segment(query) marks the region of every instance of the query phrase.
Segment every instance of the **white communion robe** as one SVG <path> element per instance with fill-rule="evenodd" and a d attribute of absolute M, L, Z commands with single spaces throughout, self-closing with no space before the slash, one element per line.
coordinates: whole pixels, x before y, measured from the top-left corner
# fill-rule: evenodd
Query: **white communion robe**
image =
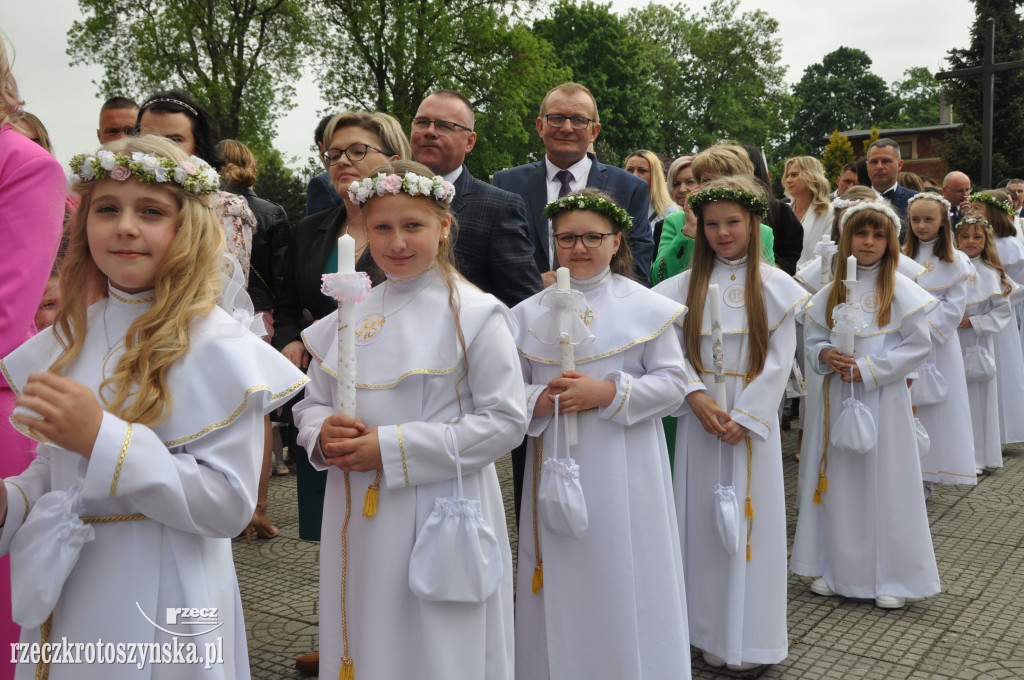
<path fill-rule="evenodd" d="M 532 296 L 512 309 L 519 325 L 517 340 L 527 392 L 528 446 L 519 539 L 516 626 L 516 675 L 519 680 L 562 680 L 604 678 L 647 680 L 691 677 L 682 558 L 666 446 L 660 419 L 681 407 L 688 378 L 676 323 L 685 313 L 687 307 L 654 294 L 637 283 L 607 271 L 585 281 L 571 280 L 572 288 L 582 291 L 590 308 L 583 317 L 595 339 L 575 351 L 576 371 L 595 379 L 614 381 L 617 390 L 609 406 L 578 414 L 579 443 L 569 451 L 579 466 L 579 480 L 586 500 L 589 526 L 580 540 L 552 533 L 537 514 L 532 493 L 537 451 L 544 459 L 554 456 L 554 417 L 532 415 L 539 396 L 550 381 L 561 375 L 559 348 L 543 344 L 529 332 L 547 308 L 538 303 L 545 292 Z M 539 534 L 544 587 L 534 595 L 531 583 L 537 562 L 534 537 Z M 564 426 L 558 443 L 564 458 Z"/>
<path fill-rule="evenodd" d="M 521 441 L 525 433 L 524 397 L 520 368 L 505 306 L 461 279 L 454 284 L 466 354 L 463 358 L 449 304 L 449 292 L 437 267 L 415 277 L 378 284 L 356 308 L 356 416 L 378 432 L 383 469 L 376 515 L 368 519 L 361 514 L 365 493 L 376 477 L 374 472 L 350 472 L 351 513 L 347 533 L 347 598 L 342 604 L 342 525 L 345 515 L 346 491 L 343 471 L 325 463 L 317 443 L 323 419 L 336 412 L 337 312 L 319 320 L 302 334 L 311 359 L 306 397 L 293 408 L 300 441 L 315 468 L 329 470 L 324 508 L 320 563 L 320 675 L 325 678 L 338 678 L 343 650 L 342 605 L 346 610 L 349 651 L 357 679 L 512 680 L 514 654 L 512 564 L 503 504 L 494 462 Z M 430 515 L 436 499 L 455 495 L 455 454 L 444 445 L 445 424 L 451 424 L 459 446 L 465 498 L 480 500 L 483 518 L 490 524 L 502 548 L 503 575 L 497 591 L 483 603 L 437 602 L 420 599 L 409 587 L 410 558 L 418 533 Z"/>
<path fill-rule="evenodd" d="M 1023 288 L 1010 294 L 1010 302 L 1014 317 L 1009 325 L 994 335 L 995 358 L 999 374 L 999 414 L 1001 429 L 1001 443 L 1005 444 L 1024 441 L 1024 356 L 1022 352 L 1020 332 L 1017 327 L 1017 315 L 1022 313 Z M 1014 237 L 996 237 L 995 242 L 997 251 L 1007 275 L 1019 286 L 1024 286 L 1024 244 Z"/>
<path fill-rule="evenodd" d="M 929 405 L 915 405 L 917 416 L 930 437 L 929 451 L 920 461 L 924 481 L 951 484 L 976 484 L 973 431 L 969 420 L 970 408 L 959 335 L 956 330 L 963 318 L 967 300 L 968 282 L 974 270 L 969 259 L 962 251 L 954 250 L 954 263 L 944 262 L 933 253 L 937 239 L 930 242 L 920 242 L 916 260 L 927 269 L 916 282 L 937 299 L 938 303 L 929 310 L 928 319 L 933 349 L 928 360 L 933 362 L 945 380 L 948 387 L 948 394 L 941 402 Z"/>
<path fill-rule="evenodd" d="M 802 365 L 807 395 L 802 401 L 801 414 L 801 429 L 804 429 L 808 412 L 807 405 L 819 401 L 823 383 L 823 376 L 812 370 L 808 370 L 806 364 L 806 319 L 802 313 L 796 317 L 801 334 L 801 345 L 798 349 L 798 359 Z M 829 285 L 834 275 L 834 269 L 830 269 L 825 285 L 821 283 L 821 266 L 820 257 L 811 261 L 793 277 L 812 295 Z M 901 253 L 897 265 L 897 271 L 915 282 L 926 269 L 913 259 Z M 806 476 L 808 458 L 803 454 L 811 444 L 805 437 L 801 442 L 800 451 L 801 455 L 798 468 L 798 498 Z M 834 267 L 835 258 L 833 257 L 831 266 Z"/>
<path fill-rule="evenodd" d="M 1013 311 L 1008 297 L 1004 295 L 998 272 L 979 257 L 971 259 L 975 272 L 969 280 L 965 315 L 971 323 L 971 329 L 958 329 L 961 348 L 965 355 L 969 347 L 979 344 L 986 348 L 994 358 L 994 337 L 1013 322 Z M 1001 367 L 997 364 L 997 375 L 991 381 L 967 383 L 974 444 L 976 468 L 996 468 L 1003 466 L 999 416 L 999 381 L 1006 379 L 1001 372 Z"/>
<path fill-rule="evenodd" d="M 719 481 L 719 439 L 707 433 L 687 405 L 678 414 L 674 487 L 682 540 L 689 607 L 689 630 L 692 644 L 731 663 L 775 664 L 788 656 L 786 617 L 787 595 L 786 553 L 787 545 L 780 433 L 778 427 L 778 410 L 793 361 L 796 344 L 795 314 L 809 295 L 784 271 L 761 264 L 762 288 L 770 334 L 765 366 L 761 374 L 744 387 L 744 377 L 749 363 L 748 330 L 745 307 L 746 260 L 727 262 L 717 259 L 709 282 L 720 284 L 728 411 L 732 419 L 750 431 L 747 441 L 735 446 L 721 445 L 726 470 L 730 466 L 741 510 L 749 487 L 754 516 L 750 535 L 751 561 L 747 561 L 744 547 L 731 557 L 720 542 L 715 525 L 715 486 Z M 701 361 L 705 371 L 689 388 L 712 391 L 713 383 L 709 304 L 705 306 L 702 322 Z M 653 290 L 681 302 L 686 300 L 691 274 L 690 270 L 657 285 Z M 749 520 L 741 517 L 741 537 L 746 537 Z M 752 464 L 748 478 L 748 457 Z"/>
<path fill-rule="evenodd" d="M 812 298 L 805 315 L 808 324 L 807 357 L 811 369 L 826 376 L 821 401 L 814 403 L 805 433 L 808 473 L 799 498 L 800 507 L 790 566 L 796 574 L 823 578 L 836 593 L 850 597 L 873 599 L 880 595 L 919 598 L 939 593 L 939 580 L 921 485 L 921 471 L 906 377 L 928 357 L 931 346 L 927 312 L 937 301 L 920 287 L 896 272 L 889 324 L 880 329 L 874 317 L 877 305 L 876 278 L 880 264 L 870 268 L 858 267 L 858 297 L 862 319 L 870 324 L 855 337 L 855 357 L 863 382 L 854 384 L 855 395 L 870 411 L 876 424 L 878 446 L 864 454 L 828 450 L 824 468 L 828 486 L 819 505 L 813 502 L 825 440 L 824 416 L 834 423 L 850 394 L 850 383 L 842 382 L 820 358 L 821 350 L 834 347 L 836 341 L 825 319 L 828 289 L 823 289 Z"/>
<path fill-rule="evenodd" d="M 33 527 L 33 509 L 44 494 L 50 499 L 74 487 L 82 490 L 78 517 L 144 515 L 147 519 L 93 523 L 94 538 L 84 544 L 53 611 L 49 641 L 166 644 L 194 642 L 202 658 L 208 645 L 222 645 L 223 661 L 208 668 L 171 658 L 139 669 L 133 662 L 86 665 L 51 664 L 50 680 L 90 678 L 106 680 L 125 678 L 189 678 L 246 679 L 250 676 L 244 624 L 230 541 L 248 525 L 255 507 L 262 458 L 264 414 L 284 403 L 308 381 L 300 371 L 221 309 L 217 308 L 193 322 L 189 350 L 171 366 L 166 378 L 173 401 L 166 421 L 154 426 L 131 423 L 105 411 L 90 460 L 50 444 L 39 443 L 37 458 L 22 475 L 7 479 L 8 513 L 0 538 L 0 551 L 20 560 L 19 547 Z M 129 325 L 152 307 L 153 291 L 132 295 L 110 290 L 109 296 L 88 308 L 88 330 L 81 353 L 62 373 L 97 392 L 100 384 L 115 369 Z M 9 384 L 20 394 L 30 373 L 47 370 L 61 350 L 51 326 L 25 343 L 0 363 Z M 172 608 L 217 609 L 209 625 L 184 625 L 181 617 L 171 625 L 167 611 Z M 39 565 L 39 572 L 13 574 L 13 591 L 39 584 L 49 565 Z M 21 642 L 40 643 L 40 627 L 22 628 Z M 15 673 L 18 679 L 35 678 L 36 666 L 21 664 Z M 61 533 L 55 527 L 42 535 Z M 116 341 L 110 352 L 107 337 Z"/>

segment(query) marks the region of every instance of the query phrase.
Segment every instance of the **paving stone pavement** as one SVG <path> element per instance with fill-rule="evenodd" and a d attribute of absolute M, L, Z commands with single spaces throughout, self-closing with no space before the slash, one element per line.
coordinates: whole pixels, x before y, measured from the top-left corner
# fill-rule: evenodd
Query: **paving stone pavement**
<path fill-rule="evenodd" d="M 780 664 L 744 674 L 719 671 L 705 666 L 698 653 L 693 655 L 693 678 L 837 679 L 982 680 L 1024 680 L 1024 486 L 1024 445 L 1013 445 L 1004 452 L 1005 467 L 984 476 L 976 487 L 938 485 L 927 505 L 943 593 L 927 600 L 911 600 L 903 610 L 880 610 L 867 601 L 813 595 L 809 590 L 809 579 L 790 574 L 788 594 L 789 657 Z M 235 539 L 233 546 L 247 629 L 253 679 L 308 678 L 294 668 L 294 657 L 317 649 L 318 544 L 298 540 L 295 475 L 272 478 L 269 501 L 271 517 L 282 533 L 273 540 Z M 793 458 L 795 436 L 783 443 L 789 541 L 791 546 L 797 516 L 795 500 L 797 465 Z M 515 555 L 516 532 L 511 517 L 511 469 L 507 456 L 498 465 Z"/>

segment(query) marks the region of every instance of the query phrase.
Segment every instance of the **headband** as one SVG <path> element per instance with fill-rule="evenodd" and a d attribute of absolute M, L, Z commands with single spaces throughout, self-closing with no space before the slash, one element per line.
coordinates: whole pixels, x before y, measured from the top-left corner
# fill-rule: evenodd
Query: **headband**
<path fill-rule="evenodd" d="M 965 226 L 979 226 L 994 235 L 994 230 L 990 223 L 983 217 L 976 215 L 969 215 L 960 220 L 954 229 L 954 232 L 959 233 Z"/>
<path fill-rule="evenodd" d="M 855 204 L 847 209 L 843 214 L 840 221 L 840 232 L 844 229 L 845 225 L 851 216 L 859 212 L 866 210 L 873 210 L 881 213 L 890 219 L 895 227 L 899 231 L 900 220 L 892 208 L 878 200 L 872 201 L 863 201 Z"/>
<path fill-rule="evenodd" d="M 753 214 L 762 218 L 766 216 L 768 211 L 768 203 L 763 196 L 750 192 L 722 187 L 717 187 L 702 190 L 688 198 L 688 203 L 695 214 L 700 213 L 707 204 L 718 202 L 727 202 L 737 204 Z"/>
<path fill-rule="evenodd" d="M 852 205 L 857 201 L 842 198 L 837 196 L 832 200 L 831 204 L 835 210 L 846 209 Z"/>
<path fill-rule="evenodd" d="M 632 218 L 629 213 L 613 201 L 597 196 L 590 195 L 570 194 L 546 205 L 543 211 L 543 215 L 552 220 L 562 213 L 579 210 L 585 210 L 599 213 L 609 218 L 612 224 L 624 232 L 632 229 Z"/>
<path fill-rule="evenodd" d="M 932 192 L 920 192 L 912 196 L 908 201 L 908 209 L 915 201 L 924 199 L 936 201 L 940 202 L 948 212 L 951 208 L 951 205 L 949 201 L 940 195 Z"/>
<path fill-rule="evenodd" d="M 156 99 L 152 99 L 144 103 L 144 104 L 140 110 L 140 113 L 152 107 L 152 105 L 159 103 L 167 103 L 174 104 L 183 108 L 190 112 L 196 119 L 201 118 L 195 108 L 177 99 L 169 98 L 158 98 Z"/>
<path fill-rule="evenodd" d="M 348 194 L 351 201 L 356 204 L 364 204 L 371 196 L 397 195 L 404 192 L 412 196 L 420 196 L 429 197 L 450 206 L 455 196 L 455 189 L 453 184 L 436 175 L 432 177 L 421 176 L 407 171 L 404 175 L 379 173 L 375 176 L 352 182 L 348 189 Z"/>
<path fill-rule="evenodd" d="M 88 182 L 109 178 L 125 182 L 130 176 L 144 184 L 174 182 L 187 192 L 200 195 L 211 194 L 219 189 L 220 179 L 216 171 L 205 161 L 193 155 L 189 161 L 177 162 L 163 156 L 133 152 L 130 156 L 117 154 L 105 149 L 98 151 L 95 156 L 87 154 L 78 154 L 71 159 L 69 165 L 72 172 L 71 183 Z"/>
<path fill-rule="evenodd" d="M 989 193 L 983 191 L 971 195 L 968 199 L 969 202 L 984 202 L 994 206 L 1000 209 L 1008 215 L 1013 216 L 1014 212 L 1010 203 L 998 200 L 996 197 Z"/>

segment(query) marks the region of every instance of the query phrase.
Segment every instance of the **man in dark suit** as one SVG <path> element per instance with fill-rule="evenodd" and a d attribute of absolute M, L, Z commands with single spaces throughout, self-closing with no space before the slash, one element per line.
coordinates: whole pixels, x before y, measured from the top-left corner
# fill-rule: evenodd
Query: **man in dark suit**
<path fill-rule="evenodd" d="M 343 200 L 337 193 L 327 171 L 312 177 L 307 186 L 307 195 L 305 216 L 313 215 L 340 204 Z M 326 127 L 335 114 L 332 113 L 322 118 L 315 130 L 314 137 L 318 150 L 318 156 L 324 152 L 323 137 Z"/>
<path fill-rule="evenodd" d="M 600 163 L 588 149 L 596 139 L 601 128 L 596 101 L 589 89 L 576 83 L 564 83 L 548 92 L 541 105 L 536 124 L 546 152 L 543 160 L 494 173 L 493 185 L 520 195 L 525 201 L 535 259 L 546 286 L 554 282 L 556 265 L 548 221 L 541 213 L 546 204 L 562 196 L 586 187 L 594 187 L 607 193 L 633 216 L 633 226 L 626 235 L 634 261 L 635 278 L 645 285 L 654 253 L 652 229 L 648 219 L 648 186 L 645 182 L 619 168 Z"/>
<path fill-rule="evenodd" d="M 950 212 L 951 224 L 955 227 L 962 217 L 966 215 L 968 201 L 971 191 L 971 181 L 965 173 L 958 171 L 952 171 L 945 176 L 941 189 L 943 197 L 951 204 Z"/>
<path fill-rule="evenodd" d="M 903 166 L 899 144 L 890 138 L 883 138 L 875 141 L 869 148 L 866 156 L 868 173 L 872 187 L 877 194 L 889 202 L 901 220 L 899 242 L 904 243 L 907 221 L 907 210 L 909 198 L 919 192 L 900 186 L 897 181 L 897 175 Z"/>
<path fill-rule="evenodd" d="M 452 90 L 438 90 L 424 99 L 412 121 L 410 139 L 414 159 L 454 184 L 456 194 L 450 209 L 456 219 L 454 254 L 458 271 L 479 288 L 494 295 L 511 307 L 541 289 L 540 273 L 533 257 L 533 246 L 528 235 L 525 206 L 520 196 L 496 188 L 473 177 L 464 165 L 465 157 L 475 146 L 474 115 L 472 105 L 462 94 Z"/>

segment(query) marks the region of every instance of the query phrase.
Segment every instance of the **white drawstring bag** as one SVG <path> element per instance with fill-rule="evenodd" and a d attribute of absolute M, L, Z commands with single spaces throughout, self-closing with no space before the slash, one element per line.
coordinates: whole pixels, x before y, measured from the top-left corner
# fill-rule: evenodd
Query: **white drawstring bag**
<path fill-rule="evenodd" d="M 915 417 L 914 420 L 914 428 L 916 440 L 918 448 L 919 456 L 922 459 L 927 456 L 930 449 L 930 436 L 919 419 Z"/>
<path fill-rule="evenodd" d="M 863 455 L 874 448 L 877 442 L 877 428 L 872 414 L 868 408 L 854 396 L 854 385 L 851 380 L 850 386 L 851 396 L 842 402 L 842 410 L 832 426 L 830 436 L 830 446 L 833 450 Z"/>
<path fill-rule="evenodd" d="M 586 534 L 589 522 L 586 502 L 579 479 L 579 466 L 569 454 L 568 433 L 568 417 L 562 414 L 566 432 L 565 458 L 559 458 L 559 396 L 555 395 L 555 408 L 553 442 L 554 456 L 543 460 L 543 471 L 538 487 L 538 511 L 546 527 L 554 534 L 579 540 Z"/>
<path fill-rule="evenodd" d="M 965 374 L 967 382 L 989 382 L 996 376 L 996 367 L 994 359 L 988 348 L 980 343 L 980 336 L 975 345 L 967 348 L 965 352 L 964 361 Z"/>
<path fill-rule="evenodd" d="M 500 546 L 492 529 L 482 515 L 480 500 L 464 498 L 458 443 L 453 428 L 445 425 L 444 444 L 447 451 L 449 436 L 452 442 L 457 473 L 455 496 L 435 498 L 433 509 L 417 536 L 410 559 L 409 572 L 409 584 L 412 591 L 422 599 L 432 601 L 465 602 L 483 603 L 496 592 L 503 575 L 503 564 Z"/>
<path fill-rule="evenodd" d="M 722 461 L 723 455 L 721 438 L 719 438 L 718 464 L 719 468 L 719 480 L 714 489 L 715 526 L 721 542 L 728 555 L 733 556 L 739 551 L 741 543 L 740 527 L 741 523 L 740 507 L 731 478 L 727 484 L 723 484 L 722 473 Z M 732 456 L 732 449 L 730 445 L 728 455 Z"/>
<path fill-rule="evenodd" d="M 912 405 L 917 406 L 927 406 L 940 403 L 945 400 L 948 394 L 948 384 L 933 361 L 927 361 L 918 368 L 918 378 L 914 380 L 910 390 Z"/>

